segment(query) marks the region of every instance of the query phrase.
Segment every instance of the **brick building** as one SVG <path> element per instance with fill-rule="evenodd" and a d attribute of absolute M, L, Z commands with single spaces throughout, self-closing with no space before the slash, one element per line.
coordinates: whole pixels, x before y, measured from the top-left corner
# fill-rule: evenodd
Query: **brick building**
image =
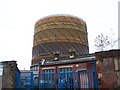
<path fill-rule="evenodd" d="M 96 58 L 97 62 L 97 71 L 99 79 L 100 82 L 98 83 L 100 84 L 99 87 L 102 88 L 116 88 L 120 87 L 120 49 L 116 50 L 113 50 L 98 52 L 95 53 Z"/>
<path fill-rule="evenodd" d="M 88 42 L 87 35 L 87 29 L 86 22 L 83 20 L 77 17 L 68 15 L 53 15 L 55 16 L 50 16 L 43 18 L 39 20 L 35 23 L 34 36 L 33 45 L 32 54 L 32 58 L 31 69 L 34 70 L 38 69 L 39 63 L 40 63 L 42 59 L 46 59 L 48 61 L 63 60 L 68 59 L 74 57 L 74 55 L 80 56 L 81 55 L 88 54 L 89 52 Z"/>
<path fill-rule="evenodd" d="M 41 63 L 40 69 L 41 67 L 40 72 L 40 73 L 44 73 L 46 69 L 48 72 L 48 70 L 52 70 L 50 71 L 53 72 L 58 73 L 63 71 L 64 72 L 70 71 L 73 72 L 78 72 L 84 70 L 94 70 L 94 62 L 92 62 L 96 59 L 95 58 L 94 56 L 90 56 L 88 57 L 87 55 L 86 57 L 78 58 L 63 60 L 58 61 L 60 60 L 57 61 L 44 61 L 44 59 Z"/>
<path fill-rule="evenodd" d="M 65 15 L 58 15 L 56 16 L 52 16 L 44 18 L 41 19 L 37 21 L 35 25 L 34 38 L 33 44 L 32 55 L 31 71 L 33 71 L 36 73 L 42 74 L 49 73 L 71 72 L 78 72 L 86 70 L 96 70 L 95 65 L 97 65 L 97 71 L 99 82 L 99 87 L 102 88 L 118 88 L 119 85 L 120 87 L 120 74 L 119 70 L 120 66 L 119 67 L 120 61 L 119 63 L 120 57 L 120 50 L 113 50 L 107 51 L 97 52 L 93 54 L 89 54 L 89 49 L 87 35 L 87 29 L 86 22 L 79 18 L 73 16 Z M 82 77 L 90 78 L 90 77 L 85 75 Z M 94 65 L 94 59 L 96 63 Z M 52 77 L 48 75 L 47 78 L 48 76 L 52 78 Z"/>

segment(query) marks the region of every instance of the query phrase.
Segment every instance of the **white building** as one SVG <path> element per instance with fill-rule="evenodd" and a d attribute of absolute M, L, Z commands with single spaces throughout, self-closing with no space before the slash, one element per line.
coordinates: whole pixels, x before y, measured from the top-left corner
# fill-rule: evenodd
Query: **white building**
<path fill-rule="evenodd" d="M 118 3 L 118 49 L 120 49 L 120 0 Z"/>

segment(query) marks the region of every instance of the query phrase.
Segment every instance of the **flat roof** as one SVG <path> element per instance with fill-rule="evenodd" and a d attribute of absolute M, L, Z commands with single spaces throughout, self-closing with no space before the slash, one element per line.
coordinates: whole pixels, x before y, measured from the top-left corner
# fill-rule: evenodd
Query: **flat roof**
<path fill-rule="evenodd" d="M 97 60 L 95 58 L 95 56 L 91 56 L 93 57 L 88 57 L 80 58 L 70 59 L 64 60 L 52 61 L 48 61 L 46 62 L 42 65 L 40 66 L 44 66 L 55 65 L 68 64 L 80 63 L 89 62 L 93 62 L 93 60 Z"/>

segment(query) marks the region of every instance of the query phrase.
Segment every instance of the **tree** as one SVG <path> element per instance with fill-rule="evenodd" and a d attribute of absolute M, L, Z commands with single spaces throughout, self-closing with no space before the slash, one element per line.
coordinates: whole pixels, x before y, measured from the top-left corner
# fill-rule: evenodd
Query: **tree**
<path fill-rule="evenodd" d="M 97 50 L 101 51 L 105 50 L 105 47 L 106 49 L 109 44 L 110 46 L 110 42 L 108 36 L 103 36 L 105 35 L 102 34 L 98 35 L 95 39 L 95 45 L 97 49 Z"/>

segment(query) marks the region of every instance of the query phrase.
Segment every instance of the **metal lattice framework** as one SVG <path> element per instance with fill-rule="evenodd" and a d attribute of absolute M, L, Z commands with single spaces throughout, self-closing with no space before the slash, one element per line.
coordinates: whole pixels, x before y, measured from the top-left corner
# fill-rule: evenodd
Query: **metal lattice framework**
<path fill-rule="evenodd" d="M 71 16 L 49 16 L 51 17 L 44 18 L 36 22 L 35 27 L 34 35 L 33 50 L 33 60 L 35 59 L 48 57 L 52 57 L 54 51 L 60 51 L 63 55 L 67 55 L 69 53 L 69 49 L 73 48 L 75 49 L 77 54 L 80 55 L 84 54 L 88 54 L 89 50 L 88 47 L 87 30 L 85 21 L 84 21 L 81 19 Z M 36 61 L 34 64 L 37 63 Z"/>

